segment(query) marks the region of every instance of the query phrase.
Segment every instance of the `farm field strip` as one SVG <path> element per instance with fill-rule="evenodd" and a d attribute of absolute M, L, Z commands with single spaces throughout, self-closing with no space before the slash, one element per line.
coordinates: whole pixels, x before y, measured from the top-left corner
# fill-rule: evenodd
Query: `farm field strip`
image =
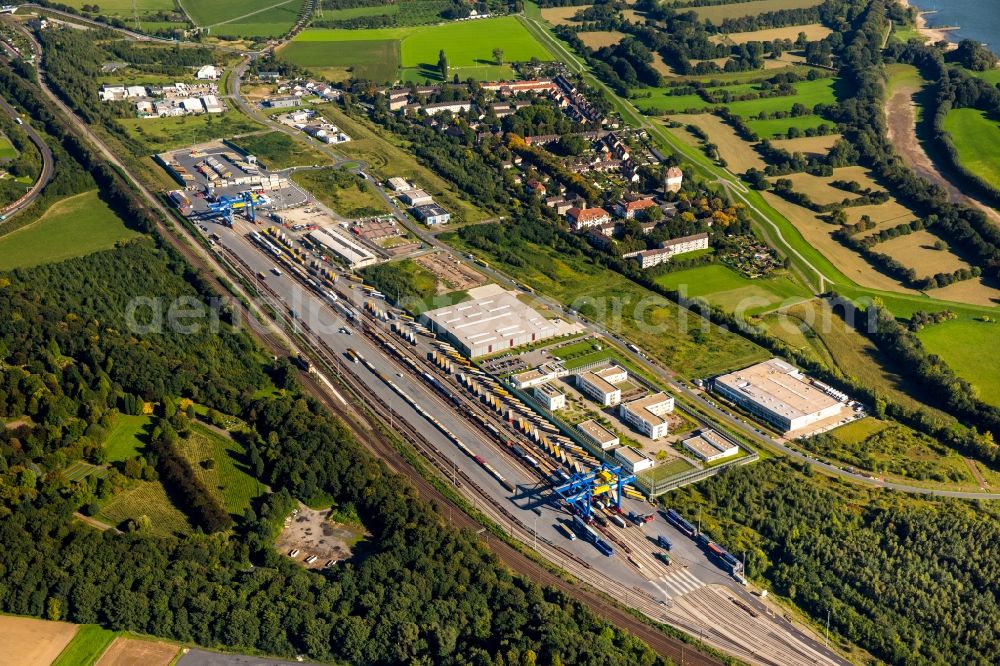
<path fill-rule="evenodd" d="M 855 199 L 858 195 L 831 185 L 832 181 L 851 181 L 856 182 L 864 189 L 881 190 L 864 167 L 854 166 L 834 169 L 832 176 L 817 176 L 803 172 L 774 177 L 770 179 L 772 183 L 780 179 L 791 180 L 794 191 L 807 195 L 815 204 L 824 205 L 839 203 L 846 199 Z"/>
<path fill-rule="evenodd" d="M 734 129 L 717 116 L 710 114 L 694 114 L 674 117 L 672 119 L 685 124 L 694 124 L 708 135 L 711 141 L 717 145 L 719 154 L 727 163 L 733 171 L 742 173 L 751 168 L 763 169 L 765 162 L 749 143 L 742 140 Z"/>
<path fill-rule="evenodd" d="M 792 139 L 783 139 L 775 140 L 771 142 L 774 147 L 793 153 L 801 153 L 805 155 L 814 155 L 821 156 L 827 154 L 841 137 L 840 133 L 808 137 L 803 137 Z"/>
<path fill-rule="evenodd" d="M 77 625 L 61 622 L 53 622 L 30 617 L 0 615 L 0 652 L 3 656 L 3 663 L 9 666 L 47 666 L 53 662 L 72 640 L 78 630 Z"/>
<path fill-rule="evenodd" d="M 832 33 L 833 31 L 820 23 L 807 24 L 747 32 L 731 33 L 724 36 L 731 43 L 740 44 L 755 41 L 768 42 L 787 39 L 794 42 L 800 33 L 804 33 L 809 41 L 817 41 L 823 39 Z"/>
<path fill-rule="evenodd" d="M 757 15 L 763 13 L 777 11 L 785 9 L 797 9 L 813 7 L 821 4 L 823 0 L 754 0 L 750 2 L 709 6 L 690 7 L 690 9 L 698 14 L 699 18 L 705 21 L 710 21 L 717 24 L 726 19 Z"/>
<path fill-rule="evenodd" d="M 587 31 L 585 32 L 580 32 L 576 35 L 586 46 L 592 49 L 599 49 L 606 46 L 610 46 L 617 43 L 627 35 L 617 31 Z"/>
<path fill-rule="evenodd" d="M 881 253 L 886 254 L 906 266 L 914 269 L 919 277 L 926 277 L 941 273 L 950 273 L 962 268 L 970 268 L 970 265 L 948 250 L 935 250 L 933 244 L 941 239 L 929 230 L 921 230 L 897 237 L 878 244 L 875 249 Z"/>
<path fill-rule="evenodd" d="M 951 109 L 945 118 L 944 128 L 951 137 L 958 152 L 961 164 L 969 171 L 995 187 L 1000 188 L 1000 124 L 986 116 L 983 111 L 967 108 Z"/>

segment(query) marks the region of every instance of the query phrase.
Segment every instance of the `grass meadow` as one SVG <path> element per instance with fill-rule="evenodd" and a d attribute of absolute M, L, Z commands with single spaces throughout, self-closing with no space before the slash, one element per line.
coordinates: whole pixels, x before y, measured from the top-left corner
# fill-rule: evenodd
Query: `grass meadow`
<path fill-rule="evenodd" d="M 95 624 L 86 624 L 80 626 L 73 638 L 50 666 L 90 666 L 97 661 L 111 643 L 119 634 Z"/>
<path fill-rule="evenodd" d="M 104 443 L 107 462 L 120 462 L 139 455 L 139 450 L 145 446 L 146 429 L 152 423 L 149 415 L 134 415 L 118 414 Z"/>
<path fill-rule="evenodd" d="M 962 318 L 925 327 L 917 335 L 929 352 L 939 355 L 959 376 L 965 379 L 975 387 L 981 399 L 989 404 L 1000 407 L 1000 356 L 991 354 L 987 351 L 1000 337 L 1000 323 L 978 321 L 965 318 Z"/>
<path fill-rule="evenodd" d="M 241 150 L 256 157 L 271 171 L 279 170 L 295 166 L 300 166 L 324 163 L 329 163 L 329 159 L 325 154 L 314 148 L 303 144 L 282 132 L 275 131 L 262 134 L 247 135 L 230 141 Z"/>
<path fill-rule="evenodd" d="M 56 262 L 112 248 L 116 243 L 140 236 L 137 232 L 127 229 L 121 220 L 98 195 L 95 190 L 70 197 L 55 203 L 36 221 L 0 238 L 0 270 L 9 270 Z"/>
<path fill-rule="evenodd" d="M 996 188 L 1000 188 L 1000 123 L 987 117 L 984 112 L 969 108 L 952 109 L 947 115 L 944 122 L 944 128 L 951 137 L 958 152 L 962 165 L 972 173 Z"/>
<path fill-rule="evenodd" d="M 803 299 L 809 297 L 806 290 L 785 276 L 780 276 L 750 280 L 722 264 L 713 264 L 694 268 L 666 273 L 656 279 L 656 283 L 668 289 L 683 289 L 688 297 L 699 298 L 730 311 L 737 309 L 751 315 L 773 308 L 790 299 Z"/>
<path fill-rule="evenodd" d="M 216 492 L 226 508 L 230 513 L 239 516 L 250 506 L 254 498 L 258 497 L 266 491 L 266 487 L 249 473 L 243 447 L 232 440 L 200 424 L 194 424 L 189 438 L 180 440 L 179 445 L 183 455 L 191 462 L 196 474 L 208 487 Z"/>

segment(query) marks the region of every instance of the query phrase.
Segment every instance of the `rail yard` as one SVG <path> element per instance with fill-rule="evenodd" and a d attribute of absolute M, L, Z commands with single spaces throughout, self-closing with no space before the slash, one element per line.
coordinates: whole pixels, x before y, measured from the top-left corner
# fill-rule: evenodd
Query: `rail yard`
<path fill-rule="evenodd" d="M 751 662 L 773 664 L 842 663 L 841 659 L 778 614 L 764 600 L 745 589 L 739 559 L 698 531 L 655 511 L 631 486 L 616 487 L 628 474 L 573 439 L 513 394 L 503 380 L 482 370 L 405 313 L 386 304 L 383 296 L 350 274 L 318 258 L 305 239 L 291 235 L 283 228 L 254 224 L 237 216 L 231 225 L 213 224 L 210 232 L 218 254 L 248 281 L 279 317 L 286 320 L 309 347 L 299 364 L 328 379 L 364 388 L 358 391 L 394 430 L 405 434 L 475 506 L 551 561 L 659 621 L 665 621 Z M 571 492 L 583 489 L 586 501 L 566 501 Z"/>

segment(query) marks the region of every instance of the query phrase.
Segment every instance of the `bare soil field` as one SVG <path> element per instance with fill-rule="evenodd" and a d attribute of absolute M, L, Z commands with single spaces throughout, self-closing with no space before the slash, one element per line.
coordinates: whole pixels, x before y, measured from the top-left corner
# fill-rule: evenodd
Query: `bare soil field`
<path fill-rule="evenodd" d="M 954 283 L 945 287 L 928 291 L 928 295 L 934 298 L 977 305 L 990 306 L 1000 306 L 1000 290 L 987 284 L 980 277 L 968 280 Z"/>
<path fill-rule="evenodd" d="M 439 293 L 444 293 L 457 290 L 467 290 L 485 284 L 487 280 L 484 276 L 461 262 L 454 260 L 449 260 L 447 255 L 435 253 L 421 256 L 414 258 L 415 262 L 427 269 L 437 277 L 439 281 L 438 289 Z"/>
<path fill-rule="evenodd" d="M 888 255 L 903 264 L 914 269 L 919 277 L 926 277 L 944 272 L 949 273 L 962 268 L 969 268 L 970 265 L 948 250 L 937 250 L 932 246 L 941 238 L 926 230 L 921 230 L 913 233 L 895 238 L 875 246 L 876 251 Z"/>
<path fill-rule="evenodd" d="M 878 271 L 859 255 L 831 237 L 837 227 L 821 220 L 811 211 L 791 203 L 771 192 L 761 192 L 768 204 L 789 220 L 799 231 L 807 242 L 818 250 L 837 266 L 840 271 L 858 284 L 864 287 L 902 293 L 918 293 L 913 290 L 904 287 L 896 280 Z"/>
<path fill-rule="evenodd" d="M 833 175 L 828 177 L 820 177 L 805 173 L 798 173 L 771 178 L 772 182 L 780 178 L 784 178 L 792 181 L 794 190 L 810 197 L 813 202 L 822 205 L 840 202 L 846 199 L 855 199 L 857 195 L 830 185 L 831 182 L 839 180 L 856 182 L 863 188 L 880 189 L 878 185 L 873 181 L 864 167 L 856 166 L 835 169 Z"/>
<path fill-rule="evenodd" d="M 737 44 L 741 44 L 752 41 L 771 42 L 769 41 L 789 39 L 794 42 L 800 33 L 804 32 L 808 40 L 813 41 L 821 40 L 831 34 L 832 30 L 818 23 L 795 26 L 791 26 L 748 32 L 734 33 L 727 35 L 728 39 Z"/>
<path fill-rule="evenodd" d="M 793 153 L 801 153 L 807 156 L 813 155 L 822 156 L 827 155 L 837 141 L 841 138 L 841 134 L 831 134 L 826 136 L 804 137 L 793 139 L 783 139 L 771 141 L 772 145 L 783 150 Z"/>
<path fill-rule="evenodd" d="M 144 666 L 168 666 L 180 648 L 176 645 L 162 642 L 118 637 L 108 648 L 96 663 L 96 666 L 133 666 L 137 664 Z"/>
<path fill-rule="evenodd" d="M 731 171 L 741 173 L 751 168 L 764 169 L 765 163 L 758 153 L 746 142 L 741 139 L 731 127 L 715 115 L 703 113 L 679 116 L 671 118 L 684 124 L 693 124 L 701 128 L 718 147 L 719 154 L 727 163 Z"/>
<path fill-rule="evenodd" d="M 570 18 L 587 7 L 586 5 L 582 6 L 553 7 L 541 9 L 541 16 L 547 22 L 553 25 L 570 25 L 578 23 Z"/>
<path fill-rule="evenodd" d="M 53 662 L 73 638 L 78 629 L 77 625 L 67 623 L 47 621 L 34 618 L 2 615 L 0 619 L 0 654 L 2 663 L 8 666 L 47 666 Z"/>
<path fill-rule="evenodd" d="M 364 534 L 364 529 L 357 526 L 340 524 L 329 520 L 331 509 L 315 510 L 299 503 L 298 514 L 288 517 L 276 543 L 277 551 L 300 562 L 308 569 L 323 569 L 330 560 L 338 561 L 350 558 L 352 554 L 351 548 Z M 309 564 L 304 561 L 311 556 L 316 556 L 316 560 Z M 296 556 L 290 554 L 297 550 Z"/>
<path fill-rule="evenodd" d="M 614 31 L 594 31 L 590 32 L 579 32 L 577 35 L 586 46 L 592 49 L 598 49 L 606 46 L 610 46 L 617 43 L 626 36 L 625 33 Z"/>

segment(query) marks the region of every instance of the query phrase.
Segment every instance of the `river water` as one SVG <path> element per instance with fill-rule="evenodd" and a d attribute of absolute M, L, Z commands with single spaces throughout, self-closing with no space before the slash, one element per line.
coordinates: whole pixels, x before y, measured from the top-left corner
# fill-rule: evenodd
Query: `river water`
<path fill-rule="evenodd" d="M 1000 53 L 1000 0 L 916 0 L 911 3 L 917 6 L 923 11 L 935 11 L 937 12 L 926 16 L 928 27 L 960 26 L 960 30 L 951 33 L 952 42 L 967 38 L 986 43 L 995 52 Z"/>

